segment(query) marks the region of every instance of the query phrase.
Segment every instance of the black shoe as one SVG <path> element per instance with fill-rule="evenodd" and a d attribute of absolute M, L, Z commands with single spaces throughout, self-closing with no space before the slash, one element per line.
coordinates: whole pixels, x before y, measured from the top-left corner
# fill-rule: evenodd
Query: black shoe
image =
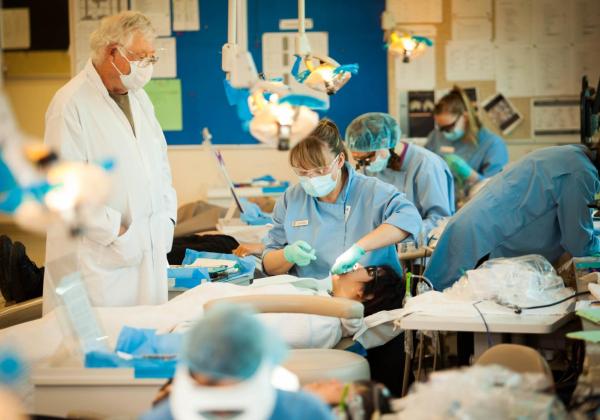
<path fill-rule="evenodd" d="M 3 296 L 5 301 L 9 302 L 13 301 L 13 298 L 9 284 L 9 262 L 11 250 L 13 245 L 11 240 L 5 235 L 1 235 L 0 238 L 0 292 Z"/>
<path fill-rule="evenodd" d="M 43 276 L 44 270 L 37 267 L 27 256 L 25 246 L 20 242 L 15 242 L 12 249 L 10 259 L 9 269 L 11 288 L 15 302 L 18 303 L 42 296 L 43 290 Z"/>

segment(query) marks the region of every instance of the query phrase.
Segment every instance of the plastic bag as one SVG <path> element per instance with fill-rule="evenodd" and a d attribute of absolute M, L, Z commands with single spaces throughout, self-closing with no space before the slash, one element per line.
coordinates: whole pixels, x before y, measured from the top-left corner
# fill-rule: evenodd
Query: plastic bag
<path fill-rule="evenodd" d="M 500 258 L 487 261 L 475 270 L 470 270 L 464 275 L 451 287 L 443 291 L 447 296 L 460 300 L 491 300 L 503 305 L 515 305 L 520 307 L 537 306 L 555 302 L 573 294 L 572 289 L 566 288 L 562 279 L 547 260 L 539 255 L 527 255 L 522 257 L 512 258 Z"/>
<path fill-rule="evenodd" d="M 406 397 L 392 402 L 393 409 L 398 412 L 394 418 L 415 420 L 426 419 L 483 419 L 487 420 L 529 418 L 557 419 L 566 418 L 566 412 L 561 402 L 553 395 L 541 393 L 551 386 L 543 374 L 519 374 L 499 366 L 475 366 L 458 370 L 450 370 L 432 373 L 427 383 L 417 382 Z"/>

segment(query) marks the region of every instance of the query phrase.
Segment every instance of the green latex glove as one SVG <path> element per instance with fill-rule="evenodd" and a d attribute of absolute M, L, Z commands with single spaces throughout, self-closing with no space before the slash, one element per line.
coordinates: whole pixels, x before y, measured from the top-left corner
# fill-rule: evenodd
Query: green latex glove
<path fill-rule="evenodd" d="M 473 170 L 470 166 L 464 159 L 459 156 L 455 154 L 449 154 L 444 156 L 444 159 L 448 165 L 452 172 L 458 179 L 462 180 L 466 180 L 472 174 Z"/>
<path fill-rule="evenodd" d="M 317 258 L 315 254 L 316 251 L 307 243 L 304 241 L 299 240 L 290 245 L 287 245 L 284 249 L 284 258 L 289 262 L 302 267 L 308 265 Z"/>
<path fill-rule="evenodd" d="M 585 308 L 587 309 L 583 309 L 576 311 L 576 314 L 580 317 L 600 325 L 600 308 Z"/>
<path fill-rule="evenodd" d="M 566 337 L 573 339 L 577 339 L 587 341 L 587 342 L 598 343 L 600 342 L 600 330 L 587 330 L 585 331 L 581 331 L 568 333 Z"/>
<path fill-rule="evenodd" d="M 361 257 L 365 255 L 365 250 L 361 247 L 356 244 L 354 245 L 338 257 L 335 262 L 331 270 L 332 274 L 343 274 L 348 272 L 352 270 L 355 264 L 359 261 Z"/>

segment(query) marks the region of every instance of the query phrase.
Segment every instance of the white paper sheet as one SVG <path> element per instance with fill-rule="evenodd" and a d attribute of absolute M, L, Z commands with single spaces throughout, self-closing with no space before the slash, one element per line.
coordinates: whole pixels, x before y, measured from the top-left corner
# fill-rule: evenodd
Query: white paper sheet
<path fill-rule="evenodd" d="M 172 0 L 173 4 L 173 31 L 196 31 L 200 30 L 200 23 L 199 0 Z"/>
<path fill-rule="evenodd" d="M 442 0 L 386 0 L 386 10 L 391 12 L 397 23 L 437 23 L 442 22 Z"/>
<path fill-rule="evenodd" d="M 489 42 L 448 42 L 445 50 L 446 58 L 446 79 L 450 81 L 492 80 L 495 78 L 494 55 L 493 45 Z"/>
<path fill-rule="evenodd" d="M 573 57 L 571 60 L 572 65 L 571 78 L 571 94 L 579 94 L 581 87 L 581 79 L 586 74 L 591 85 L 595 87 L 598 85 L 598 81 L 600 77 L 600 49 L 597 44 L 581 44 L 572 48 L 572 52 L 571 53 Z"/>
<path fill-rule="evenodd" d="M 110 16 L 119 12 L 127 9 L 127 0 L 78 0 L 76 6 L 75 17 L 77 21 L 88 21 L 99 20 L 106 16 Z"/>
<path fill-rule="evenodd" d="M 565 4 L 565 0 L 536 0 L 532 2 L 533 29 L 533 43 L 540 43 L 564 42 L 570 39 L 571 25 L 571 14 L 569 8 Z"/>
<path fill-rule="evenodd" d="M 170 0 L 131 0 L 131 9 L 142 12 L 143 13 L 150 18 L 158 36 L 171 36 L 171 15 Z"/>
<path fill-rule="evenodd" d="M 398 90 L 414 91 L 423 90 L 434 90 L 436 83 L 436 75 L 435 68 L 436 64 L 435 55 L 435 39 L 434 46 L 427 48 L 423 55 L 408 63 L 403 63 L 401 58 L 396 58 L 395 63 L 396 72 L 395 76 L 396 82 L 396 86 Z"/>
<path fill-rule="evenodd" d="M 101 18 L 115 14 L 128 8 L 127 4 L 127 0 L 76 0 L 73 10 L 73 15 L 70 19 L 70 25 L 72 25 L 74 35 L 70 41 L 71 61 L 72 75 L 74 75 L 83 69 L 90 55 L 89 38 L 92 32 L 96 29 Z"/>
<path fill-rule="evenodd" d="M 1 44 L 2 48 L 7 50 L 12 49 L 29 49 L 31 45 L 30 32 L 30 19 L 29 8 L 13 8 L 9 9 L 2 9 L 2 19 Z"/>
<path fill-rule="evenodd" d="M 569 51 L 570 47 L 568 44 L 549 44 L 544 46 L 539 45 L 533 47 L 533 70 L 535 86 L 534 93 L 537 96 L 552 95 L 567 95 L 571 93 L 572 79 L 571 64 Z"/>
<path fill-rule="evenodd" d="M 516 42 L 527 43 L 531 42 L 531 0 L 496 0 L 495 7 L 495 42 Z"/>
<path fill-rule="evenodd" d="M 594 42 L 597 46 L 600 39 L 600 1 L 596 0 L 572 0 L 569 2 L 572 6 L 573 25 L 572 30 L 572 41 L 576 43 L 590 43 Z"/>
<path fill-rule="evenodd" d="M 176 41 L 175 37 L 169 37 L 167 38 L 156 38 L 154 43 L 157 55 L 159 56 L 159 60 L 154 67 L 153 78 L 177 78 Z"/>
<path fill-rule="evenodd" d="M 72 59 L 74 60 L 73 75 L 82 70 L 90 56 L 90 52 L 89 41 L 91 33 L 99 26 L 99 20 L 85 20 L 87 21 L 82 21 L 77 24 L 75 30 L 75 34 L 76 40 L 72 46 L 75 57 Z"/>
<path fill-rule="evenodd" d="M 486 18 L 491 19 L 492 15 L 492 0 L 452 0 L 452 13 L 453 17 L 462 18 Z"/>
<path fill-rule="evenodd" d="M 571 99 L 557 98 L 547 99 L 537 99 L 532 101 L 531 118 L 531 124 L 532 138 L 542 138 L 546 139 L 558 137 L 564 138 L 565 137 L 577 137 L 580 127 L 580 119 L 579 100 L 576 98 Z"/>
<path fill-rule="evenodd" d="M 503 93 L 508 97 L 528 97 L 533 96 L 534 90 L 534 80 L 532 68 L 532 46 L 528 44 L 512 44 L 506 44 L 496 45 L 495 50 L 496 86 L 496 90 Z"/>
<path fill-rule="evenodd" d="M 269 33 L 264 33 L 262 37 L 262 71 L 268 79 L 276 77 L 281 77 L 285 74 L 290 72 L 295 60 L 295 45 L 294 43 L 295 33 L 285 32 L 273 32 Z M 306 32 L 313 54 L 328 56 L 328 32 Z"/>
<path fill-rule="evenodd" d="M 453 18 L 452 23 L 452 40 L 457 41 L 491 41 L 492 37 L 492 25 L 491 20 L 485 18 Z"/>

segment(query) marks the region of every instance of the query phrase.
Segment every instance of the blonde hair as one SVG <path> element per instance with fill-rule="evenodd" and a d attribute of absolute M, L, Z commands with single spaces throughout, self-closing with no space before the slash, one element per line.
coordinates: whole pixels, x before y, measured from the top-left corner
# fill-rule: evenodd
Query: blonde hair
<path fill-rule="evenodd" d="M 126 47 L 130 44 L 134 35 L 139 32 L 148 40 L 152 40 L 156 35 L 155 29 L 153 27 L 149 18 L 140 12 L 132 11 L 125 11 L 118 14 L 107 17 L 102 19 L 98 28 L 91 34 L 90 39 L 91 57 L 94 62 L 98 62 L 103 56 L 105 48 L 109 45 L 114 43 L 122 45 Z"/>
<path fill-rule="evenodd" d="M 328 159 L 325 151 L 330 151 L 335 157 L 343 152 L 345 159 L 348 159 L 348 153 L 339 131 L 334 122 L 328 119 L 322 119 L 312 133 L 306 138 L 295 145 L 290 151 L 289 160 L 291 166 L 306 169 L 310 169 L 327 166 L 331 163 Z"/>
<path fill-rule="evenodd" d="M 467 96 L 463 89 L 455 85 L 452 90 L 441 98 L 435 106 L 434 111 L 434 115 L 438 115 L 442 113 L 448 113 L 458 115 L 467 114 L 468 125 L 465 134 L 465 138 L 474 144 L 477 144 L 477 136 L 482 125 L 478 117 L 475 109 L 470 100 Z"/>

